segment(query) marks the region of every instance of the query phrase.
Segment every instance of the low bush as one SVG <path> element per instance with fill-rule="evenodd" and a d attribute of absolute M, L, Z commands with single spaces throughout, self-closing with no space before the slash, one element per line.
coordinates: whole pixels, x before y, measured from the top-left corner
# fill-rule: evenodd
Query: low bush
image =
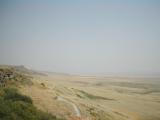
<path fill-rule="evenodd" d="M 32 102 L 31 98 L 24 95 L 19 94 L 16 89 L 10 88 L 5 88 L 4 91 L 5 92 L 4 97 L 5 100 L 20 101 L 21 101 L 32 104 Z"/>
<path fill-rule="evenodd" d="M 0 120 L 60 120 L 53 116 L 48 113 L 43 112 L 39 110 L 35 107 L 33 106 L 31 98 L 28 97 L 20 94 L 16 89 L 10 88 L 2 88 L 4 89 L 0 89 Z"/>

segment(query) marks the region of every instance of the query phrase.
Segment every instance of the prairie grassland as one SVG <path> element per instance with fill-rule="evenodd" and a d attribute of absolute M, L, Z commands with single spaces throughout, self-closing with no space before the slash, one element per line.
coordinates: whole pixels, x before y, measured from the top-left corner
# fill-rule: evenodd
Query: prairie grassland
<path fill-rule="evenodd" d="M 151 79 L 144 78 L 140 78 L 104 77 L 88 76 L 84 76 L 61 74 L 51 74 L 51 73 L 46 76 L 39 75 L 35 75 L 33 81 L 34 85 L 30 86 L 21 87 L 20 89 L 23 94 L 30 96 L 33 100 L 34 104 L 40 109 L 51 113 L 60 117 L 70 119 L 76 117 L 76 112 L 72 106 L 66 102 L 57 100 L 57 97 L 61 97 L 67 101 L 71 102 L 80 110 L 81 118 L 92 120 L 160 120 L 160 79 L 156 78 L 149 78 Z"/>

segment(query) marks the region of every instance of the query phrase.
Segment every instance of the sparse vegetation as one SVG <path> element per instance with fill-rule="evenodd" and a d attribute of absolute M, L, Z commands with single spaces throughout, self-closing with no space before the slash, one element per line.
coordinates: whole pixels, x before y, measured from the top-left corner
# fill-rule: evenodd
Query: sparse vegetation
<path fill-rule="evenodd" d="M 90 99 L 96 100 L 95 99 L 108 100 L 115 100 L 113 99 L 100 96 L 97 96 L 86 92 L 81 90 L 76 90 L 85 96 L 86 97 Z M 76 94 L 78 97 L 83 98 L 81 95 L 77 94 Z"/>
<path fill-rule="evenodd" d="M 119 112 L 115 111 L 114 113 L 118 115 L 123 117 L 127 118 L 129 117 Z"/>
<path fill-rule="evenodd" d="M 9 69 L 9 67 L 5 68 L 1 67 L 3 68 L 0 68 L 0 85 L 2 86 L 3 83 L 3 86 L 10 85 L 15 85 L 19 84 L 26 85 L 31 85 L 33 84 L 30 79 L 31 79 L 31 76 L 28 76 L 19 72 L 17 72 L 14 68 L 10 67 Z"/>
<path fill-rule="evenodd" d="M 75 95 L 80 98 L 84 98 L 84 97 L 78 94 Z"/>
<path fill-rule="evenodd" d="M 87 110 L 91 116 L 92 119 L 95 120 L 112 120 L 113 119 L 111 115 L 107 113 L 104 112 L 104 111 L 96 109 L 96 108 L 91 107 L 87 109 Z"/>
<path fill-rule="evenodd" d="M 17 90 L 18 89 L 12 88 L 5 88 L 3 89 L 4 93 L 3 96 L 4 100 L 12 100 L 13 102 L 16 101 L 21 101 L 32 104 L 32 102 L 31 98 L 28 97 L 24 95 L 19 94 Z"/>
<path fill-rule="evenodd" d="M 50 114 L 39 110 L 34 106 L 31 98 L 27 96 L 20 94 L 16 88 L 17 83 L 18 84 L 23 85 L 31 85 L 30 77 L 25 75 L 21 73 L 16 72 L 13 68 L 0 68 L 0 84 L 4 84 L 4 85 L 0 87 L 0 120 L 60 120 L 54 116 Z"/>
<path fill-rule="evenodd" d="M 119 78 L 111 80 L 110 81 L 111 77 L 107 82 L 107 78 L 103 79 L 93 79 L 88 77 L 61 75 L 51 74 L 47 74 L 47 76 L 39 75 L 28 74 L 24 71 L 13 69 L 8 67 L 6 68 L 2 68 L 2 70 L 0 66 L 1 81 L 5 83 L 5 86 L 0 86 L 0 120 L 56 120 L 60 117 L 70 120 L 73 118 L 73 120 L 78 120 L 83 119 L 88 120 L 121 120 L 136 119 L 159 120 L 159 107 L 160 103 L 159 96 L 160 86 L 159 88 L 160 83 L 156 78 L 151 81 L 147 81 L 146 79 L 137 79 L 134 81 L 127 78 L 118 81 Z M 62 101 L 57 100 L 58 97 L 62 97 L 68 100 L 77 106 L 81 113 L 81 117 L 77 117 L 75 113 L 76 112 L 71 104 L 66 103 Z M 7 73 L 7 77 L 3 78 Z"/>
<path fill-rule="evenodd" d="M 53 116 L 48 113 L 43 112 L 37 109 L 32 103 L 32 102 L 31 98 L 28 97 L 20 94 L 16 89 L 12 88 L 1 88 L 0 91 L 0 116 L 1 120 L 59 120 L 54 116 Z"/>
<path fill-rule="evenodd" d="M 39 84 L 43 87 L 46 87 L 44 83 Z"/>

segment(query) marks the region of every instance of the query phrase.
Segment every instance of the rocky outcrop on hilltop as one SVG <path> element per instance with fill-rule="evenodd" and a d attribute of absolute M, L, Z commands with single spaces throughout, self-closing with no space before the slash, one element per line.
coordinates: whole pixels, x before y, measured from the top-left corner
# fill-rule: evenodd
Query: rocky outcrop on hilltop
<path fill-rule="evenodd" d="M 5 67 L 4 69 L 4 67 L 0 67 L 0 87 L 5 87 L 8 83 L 11 84 L 19 84 L 17 83 L 26 84 L 32 84 L 31 80 L 30 82 L 31 77 L 21 73 L 17 72 L 14 68 L 10 67 L 9 69 L 9 67 Z"/>
<path fill-rule="evenodd" d="M 14 78 L 15 75 L 14 74 L 12 70 L 10 69 L 6 69 L 0 68 L 0 87 L 4 87 L 6 85 L 7 81 L 13 78 Z"/>

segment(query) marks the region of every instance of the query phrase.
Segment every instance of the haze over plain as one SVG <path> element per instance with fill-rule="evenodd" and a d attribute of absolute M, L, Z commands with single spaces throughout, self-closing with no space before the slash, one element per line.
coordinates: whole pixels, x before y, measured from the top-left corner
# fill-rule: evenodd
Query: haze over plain
<path fill-rule="evenodd" d="M 64 1 L 66 0 L 55 1 L 57 0 L 52 1 L 48 0 L 42 1 L 34 0 L 36 1 L 23 1 L 17 0 L 13 1 L 7 0 L 2 0 L 0 3 L 0 15 L 1 19 L 0 24 L 0 64 L 10 64 L 17 65 L 21 64 L 33 69 L 68 73 L 89 74 L 96 74 L 101 73 L 105 74 L 109 73 L 118 74 L 144 74 L 159 75 L 160 73 L 160 28 L 160 2 L 156 0 L 128 1 L 124 0 L 120 1 L 115 0 L 111 1 L 96 0 L 92 1 L 77 0 L 77 1 L 72 0 Z"/>

